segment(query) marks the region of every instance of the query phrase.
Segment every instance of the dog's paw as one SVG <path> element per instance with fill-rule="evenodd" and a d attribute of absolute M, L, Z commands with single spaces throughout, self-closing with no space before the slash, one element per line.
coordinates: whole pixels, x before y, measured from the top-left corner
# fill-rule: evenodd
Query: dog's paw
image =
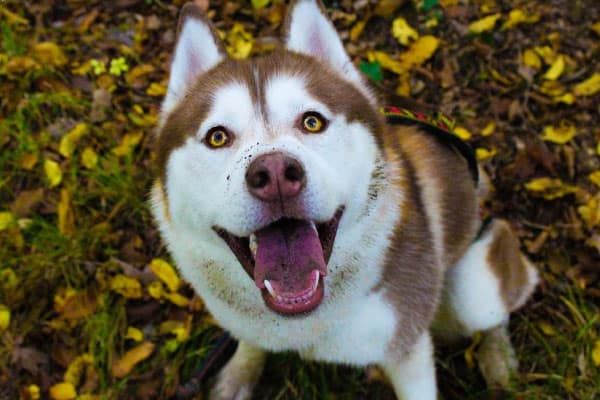
<path fill-rule="evenodd" d="M 478 364 L 483 376 L 488 386 L 492 389 L 510 389 L 510 378 L 518 371 L 518 363 L 505 326 L 500 326 L 484 333 L 483 339 L 477 354 Z"/>
<path fill-rule="evenodd" d="M 228 371 L 226 367 L 219 376 L 216 384 L 211 391 L 209 398 L 211 400 L 249 400 L 251 397 L 253 388 L 256 382 L 256 380 L 246 374 L 242 371 Z"/>

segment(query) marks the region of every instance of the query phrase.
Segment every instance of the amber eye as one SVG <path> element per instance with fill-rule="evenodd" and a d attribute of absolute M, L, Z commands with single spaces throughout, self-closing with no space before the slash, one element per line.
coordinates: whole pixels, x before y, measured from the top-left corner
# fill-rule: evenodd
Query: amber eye
<path fill-rule="evenodd" d="M 205 137 L 205 142 L 209 147 L 214 148 L 218 148 L 223 147 L 229 144 L 231 140 L 230 134 L 228 132 L 224 127 L 218 126 L 210 129 L 207 133 Z"/>
<path fill-rule="evenodd" d="M 318 133 L 323 131 L 326 127 L 326 121 L 324 117 L 320 114 L 315 112 L 308 112 L 303 115 L 302 120 L 302 127 L 306 132 L 313 133 Z"/>

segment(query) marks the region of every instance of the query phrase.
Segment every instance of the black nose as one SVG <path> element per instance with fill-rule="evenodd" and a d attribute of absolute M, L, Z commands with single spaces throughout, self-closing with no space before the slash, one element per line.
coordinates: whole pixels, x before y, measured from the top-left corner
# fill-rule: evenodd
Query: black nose
<path fill-rule="evenodd" d="M 301 163 L 293 157 L 280 152 L 275 152 L 262 155 L 251 162 L 246 173 L 246 183 L 251 194 L 262 201 L 271 202 L 289 199 L 297 196 L 302 190 L 306 183 L 306 178 L 304 169 Z"/>

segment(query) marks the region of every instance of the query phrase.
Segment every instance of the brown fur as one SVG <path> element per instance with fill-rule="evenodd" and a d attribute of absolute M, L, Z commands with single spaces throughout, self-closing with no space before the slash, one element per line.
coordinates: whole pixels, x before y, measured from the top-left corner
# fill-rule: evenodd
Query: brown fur
<path fill-rule="evenodd" d="M 501 284 L 501 296 L 505 305 L 509 311 L 513 311 L 520 306 L 523 298 L 523 291 L 530 285 L 526 262 L 520 251 L 520 247 L 519 242 L 505 221 L 496 221 L 494 224 L 493 240 L 491 244 L 487 259 L 492 271 L 496 276 Z"/>

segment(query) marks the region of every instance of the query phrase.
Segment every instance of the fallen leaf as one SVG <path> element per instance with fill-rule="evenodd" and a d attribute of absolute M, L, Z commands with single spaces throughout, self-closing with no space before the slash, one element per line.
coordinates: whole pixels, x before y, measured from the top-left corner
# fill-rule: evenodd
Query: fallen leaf
<path fill-rule="evenodd" d="M 600 187 L 600 171 L 594 171 L 588 175 L 588 179 L 597 186 Z"/>
<path fill-rule="evenodd" d="M 134 327 L 130 326 L 127 329 L 126 336 L 125 334 L 125 339 L 131 339 L 137 342 L 141 342 L 144 338 L 144 335 L 142 331 Z"/>
<path fill-rule="evenodd" d="M 8 8 L 4 7 L 0 7 L 0 11 L 5 17 L 7 22 L 11 25 L 22 25 L 27 26 L 29 25 L 29 21 L 21 16 L 10 11 Z"/>
<path fill-rule="evenodd" d="M 67 57 L 61 49 L 56 43 L 50 42 L 42 42 L 34 45 L 32 50 L 35 58 L 43 65 L 57 66 L 58 67 L 65 65 L 68 61 Z"/>
<path fill-rule="evenodd" d="M 4 212 L 0 212 L 0 231 L 6 230 L 14 225 L 16 221 L 15 217 L 13 213 L 9 211 L 2 211 Z"/>
<path fill-rule="evenodd" d="M 261 9 L 267 6 L 270 2 L 270 0 L 251 0 L 252 5 L 254 9 Z"/>
<path fill-rule="evenodd" d="M 45 196 L 44 188 L 37 188 L 39 189 L 28 190 L 24 190 L 19 193 L 11 205 L 11 209 L 13 213 L 19 217 L 25 217 L 30 215 L 35 207 L 41 202 L 42 202 Z M 0 230 L 2 230 L 1 223 L 0 224 Z"/>
<path fill-rule="evenodd" d="M 496 128 L 496 125 L 494 121 L 491 121 L 482 129 L 481 134 L 484 138 L 485 137 L 491 136 L 494 132 Z"/>
<path fill-rule="evenodd" d="M 252 51 L 254 39 L 250 33 L 245 28 L 243 24 L 235 22 L 231 30 L 227 34 L 225 40 L 227 44 L 226 48 L 230 56 L 235 59 L 243 59 L 248 57 Z"/>
<path fill-rule="evenodd" d="M 151 342 L 144 342 L 125 353 L 123 357 L 112 364 L 111 371 L 112 376 L 119 378 L 124 377 L 129 374 L 138 363 L 148 358 L 153 352 L 156 346 Z"/>
<path fill-rule="evenodd" d="M 496 14 L 490 15 L 473 22 L 468 26 L 468 31 L 471 33 L 477 34 L 485 32 L 493 29 L 497 21 L 501 16 L 500 12 Z"/>
<path fill-rule="evenodd" d="M 577 211 L 580 216 L 585 223 L 588 227 L 593 228 L 600 225 L 600 202 L 597 195 L 589 199 L 586 204 L 578 206 Z"/>
<path fill-rule="evenodd" d="M 430 35 L 426 35 L 419 38 L 412 44 L 408 50 L 400 55 L 400 62 L 405 65 L 407 70 L 422 64 L 430 58 L 434 54 L 438 47 L 440 41 L 435 37 Z"/>
<path fill-rule="evenodd" d="M 590 29 L 594 31 L 596 34 L 600 35 L 600 22 L 596 22 L 590 26 Z"/>
<path fill-rule="evenodd" d="M 482 161 L 489 159 L 496 155 L 497 151 L 494 149 L 489 150 L 484 148 L 477 148 L 476 151 L 476 156 L 477 160 Z"/>
<path fill-rule="evenodd" d="M 62 180 L 62 171 L 58 163 L 47 158 L 44 162 L 44 168 L 48 182 L 48 186 L 51 188 L 58 186 Z"/>
<path fill-rule="evenodd" d="M 175 293 L 168 293 L 164 294 L 164 297 L 172 303 L 179 307 L 187 307 L 190 303 L 190 299 L 189 299 L 182 295 L 178 293 L 174 292 Z"/>
<path fill-rule="evenodd" d="M 98 162 L 98 156 L 97 154 L 92 147 L 86 146 L 82 152 L 81 157 L 81 162 L 84 167 L 88 169 L 94 169 Z"/>
<path fill-rule="evenodd" d="M 69 383 L 76 387 L 80 384 L 83 377 L 86 369 L 94 366 L 94 359 L 92 355 L 87 353 L 76 357 L 69 365 L 67 369 L 64 374 L 64 382 Z"/>
<path fill-rule="evenodd" d="M 523 64 L 528 66 L 532 68 L 537 71 L 541 70 L 542 64 L 542 63 L 539 56 L 538 55 L 534 50 L 530 49 L 527 49 L 523 52 L 522 59 Z"/>
<path fill-rule="evenodd" d="M 89 132 L 89 127 L 86 123 L 80 122 L 75 127 L 62 137 L 59 146 L 59 153 L 66 158 L 70 158 L 79 140 L 85 135 Z"/>
<path fill-rule="evenodd" d="M 553 49 L 551 47 L 547 46 L 537 46 L 532 49 L 544 60 L 545 63 L 549 65 L 553 63 L 557 57 L 557 55 Z"/>
<path fill-rule="evenodd" d="M 419 36 L 418 32 L 413 29 L 407 22 L 404 18 L 400 17 L 394 19 L 392 26 L 392 34 L 401 44 L 405 46 L 409 44 L 411 40 L 416 40 Z"/>
<path fill-rule="evenodd" d="M 470 131 L 469 131 L 465 128 L 461 126 L 458 126 L 454 128 L 453 133 L 461 139 L 466 141 L 467 140 L 471 139 L 472 135 Z"/>
<path fill-rule="evenodd" d="M 554 179 L 546 177 L 542 178 L 537 178 L 530 181 L 524 185 L 525 189 L 548 200 L 553 200 L 577 192 L 577 187 L 572 185 L 566 184 L 559 179 Z"/>
<path fill-rule="evenodd" d="M 38 155 L 35 153 L 25 153 L 22 157 L 21 162 L 20 164 L 22 168 L 29 171 L 33 169 L 33 167 L 37 164 L 38 160 Z"/>
<path fill-rule="evenodd" d="M 156 280 L 157 281 L 152 282 L 147 286 L 147 290 L 150 296 L 155 299 L 157 300 L 161 300 L 164 296 L 165 291 L 163 285 L 160 281 Z"/>
<path fill-rule="evenodd" d="M 146 95 L 147 94 L 151 96 L 161 97 L 165 95 L 167 90 L 167 88 L 165 85 L 153 82 L 149 86 L 146 91 Z"/>
<path fill-rule="evenodd" d="M 12 288 L 16 287 L 19 282 L 19 279 L 13 269 L 9 268 L 4 268 L 0 270 L 0 286 L 1 286 L 8 289 L 8 288 Z"/>
<path fill-rule="evenodd" d="M 513 27 L 519 24 L 524 23 L 530 24 L 538 22 L 540 17 L 537 15 L 528 15 L 520 9 L 514 9 L 510 11 L 507 21 L 503 24 L 501 29 L 508 29 Z"/>
<path fill-rule="evenodd" d="M 561 76 L 563 72 L 565 67 L 565 63 L 564 58 L 562 55 L 558 55 L 547 71 L 544 75 L 543 77 L 548 80 L 552 81 L 557 79 Z"/>
<path fill-rule="evenodd" d="M 397 8 L 404 4 L 407 0 L 378 0 L 373 14 L 383 17 L 389 17 L 395 12 Z"/>
<path fill-rule="evenodd" d="M 365 27 L 367 22 L 366 20 L 362 20 L 360 21 L 359 21 L 351 28 L 349 36 L 351 42 L 355 42 L 360 36 L 364 30 Z"/>
<path fill-rule="evenodd" d="M 574 125 L 564 122 L 563 122 L 557 127 L 549 125 L 544 127 L 543 135 L 541 137 L 542 140 L 551 142 L 559 144 L 564 144 L 568 142 L 576 135 L 577 131 Z"/>
<path fill-rule="evenodd" d="M 540 321 L 539 324 L 540 330 L 547 336 L 556 336 L 558 332 L 556 330 L 551 324 L 545 321 Z"/>
<path fill-rule="evenodd" d="M 20 394 L 19 400 L 39 400 L 40 398 L 40 390 L 39 386 L 34 384 L 31 384 L 24 388 L 23 388 Z"/>
<path fill-rule="evenodd" d="M 0 331 L 5 330 L 9 327 L 11 318 L 11 314 L 9 308 L 2 304 L 0 304 Z"/>
<path fill-rule="evenodd" d="M 125 80 L 128 85 L 134 86 L 143 83 L 140 79 L 144 76 L 154 71 L 155 67 L 151 64 L 142 64 L 137 66 L 136 66 L 130 70 L 125 74 Z"/>
<path fill-rule="evenodd" d="M 109 72 L 110 74 L 115 76 L 119 76 L 124 72 L 128 71 L 129 67 L 125 58 L 123 57 L 119 57 L 115 59 L 112 59 L 110 63 Z"/>
<path fill-rule="evenodd" d="M 52 399 L 57 400 L 68 400 L 75 399 L 77 395 L 75 388 L 71 383 L 62 382 L 54 385 L 50 388 L 49 392 Z"/>
<path fill-rule="evenodd" d="M 75 290 L 71 289 L 64 292 L 63 296 L 55 297 L 55 311 L 63 318 L 67 320 L 80 320 L 86 318 L 94 313 L 97 307 L 98 303 L 97 295 L 94 291 L 89 289 L 85 290 Z"/>
<path fill-rule="evenodd" d="M 592 96 L 600 91 L 600 73 L 594 73 L 591 77 L 577 84 L 573 88 L 575 95 L 582 96 Z"/>
<path fill-rule="evenodd" d="M 592 352 L 592 360 L 594 364 L 596 367 L 600 366 L 600 339 L 597 339 L 594 344 L 594 346 Z"/>
<path fill-rule="evenodd" d="M 159 334 L 173 334 L 178 342 L 184 342 L 189 338 L 190 334 L 191 324 L 191 320 L 186 323 L 179 321 L 169 320 L 162 323 L 159 327 Z"/>
<path fill-rule="evenodd" d="M 67 237 L 71 237 L 74 232 L 75 228 L 75 220 L 73 210 L 71 191 L 65 188 L 61 190 L 60 196 L 60 200 L 58 204 L 57 210 L 58 216 L 58 228 L 61 233 Z"/>
<path fill-rule="evenodd" d="M 150 268 L 155 275 L 168 287 L 171 292 L 175 292 L 179 287 L 181 282 L 177 273 L 173 267 L 167 262 L 161 259 L 155 258 L 150 262 Z"/>
<path fill-rule="evenodd" d="M 28 56 L 17 56 L 10 58 L 6 65 L 6 71 L 10 74 L 22 74 L 27 72 L 31 70 L 36 70 L 40 68 L 40 65 L 32 58 Z"/>
<path fill-rule="evenodd" d="M 144 133 L 143 131 L 138 131 L 125 134 L 121 140 L 121 142 L 119 145 L 112 149 L 112 153 L 120 157 L 124 156 L 129 155 L 135 146 L 140 142 L 143 137 Z"/>
<path fill-rule="evenodd" d="M 122 274 L 118 274 L 110 279 L 110 289 L 118 293 L 127 298 L 132 299 L 137 299 L 142 297 L 142 287 L 139 281 L 133 278 L 128 277 Z"/>

